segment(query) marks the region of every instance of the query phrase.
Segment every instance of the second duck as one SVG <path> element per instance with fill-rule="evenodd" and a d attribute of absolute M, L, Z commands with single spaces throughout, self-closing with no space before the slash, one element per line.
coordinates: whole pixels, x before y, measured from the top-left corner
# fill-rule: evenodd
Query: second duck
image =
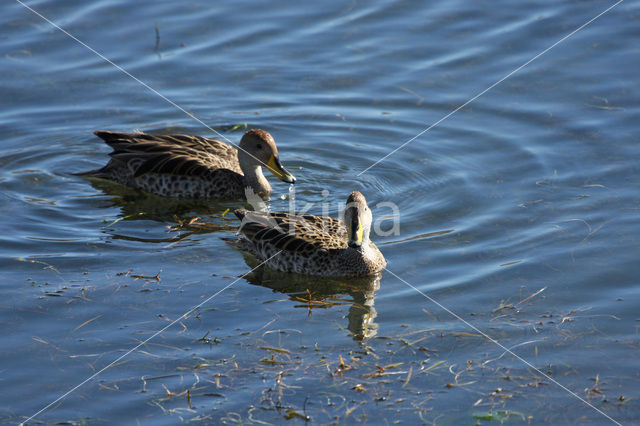
<path fill-rule="evenodd" d="M 232 245 L 249 252 L 264 262 L 266 266 L 276 270 L 328 277 L 352 277 L 373 275 L 386 267 L 386 260 L 375 244 L 370 239 L 370 231 L 372 220 L 372 214 L 364 196 L 357 190 L 349 195 L 344 215 L 344 221 L 330 217 L 307 214 L 299 215 L 286 212 L 254 212 L 243 209 L 235 210 L 235 214 L 242 222 L 239 232 L 243 234 L 243 238 L 231 241 Z"/>

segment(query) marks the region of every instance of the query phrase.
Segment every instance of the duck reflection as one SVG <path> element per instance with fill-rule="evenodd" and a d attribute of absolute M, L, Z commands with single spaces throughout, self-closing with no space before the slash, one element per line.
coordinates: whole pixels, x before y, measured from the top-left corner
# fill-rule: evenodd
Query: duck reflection
<path fill-rule="evenodd" d="M 375 321 L 377 314 L 374 305 L 375 293 L 380 287 L 381 274 L 365 277 L 355 278 L 324 278 L 276 271 L 261 265 L 252 255 L 242 252 L 245 261 L 250 268 L 255 268 L 252 272 L 246 275 L 245 279 L 251 284 L 269 288 L 275 291 L 287 294 L 290 300 L 297 303 L 293 307 L 311 310 L 328 307 L 350 305 L 347 317 L 348 321 L 347 326 L 354 340 L 365 340 L 376 336 L 378 327 Z M 351 301 L 344 297 L 350 295 Z"/>
<path fill-rule="evenodd" d="M 119 217 L 106 225 L 104 229 L 115 239 L 143 242 L 168 243 L 174 243 L 195 234 L 235 231 L 238 227 L 234 217 L 224 218 L 226 210 L 237 207 L 237 202 L 225 202 L 210 200 L 166 198 L 151 194 L 102 179 L 89 179 L 92 186 L 110 197 L 102 207 L 107 208 L 117 208 L 121 210 Z M 167 227 L 171 235 L 164 238 L 149 238 L 132 235 L 122 235 L 113 231 L 112 225 L 124 220 L 126 221 L 149 220 L 168 223 Z M 203 221 L 199 217 L 205 217 L 207 221 Z"/>
<path fill-rule="evenodd" d="M 146 215 L 158 220 L 175 220 L 175 216 L 180 216 L 192 213 L 204 215 L 224 211 L 228 208 L 236 208 L 239 203 L 230 201 L 225 202 L 205 199 L 185 199 L 161 197 L 102 179 L 89 179 L 91 186 L 111 197 L 106 207 L 119 207 L 123 218 L 132 219 L 142 215 Z"/>

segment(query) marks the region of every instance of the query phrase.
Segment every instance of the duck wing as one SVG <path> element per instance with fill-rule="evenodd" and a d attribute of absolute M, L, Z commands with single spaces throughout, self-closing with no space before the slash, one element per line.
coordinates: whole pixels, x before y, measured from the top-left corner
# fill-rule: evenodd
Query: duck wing
<path fill-rule="evenodd" d="M 131 134 L 103 131 L 94 132 L 114 150 L 110 155 L 114 161 L 125 163 L 134 173 L 134 177 L 138 177 L 147 173 L 153 173 L 200 177 L 208 176 L 211 172 L 220 169 L 226 169 L 242 174 L 238 161 L 236 148 L 223 142 L 213 139 L 196 136 L 178 134 L 174 135 L 150 135 L 142 133 Z"/>
<path fill-rule="evenodd" d="M 291 214 L 287 212 L 257 212 L 241 209 L 233 211 L 242 222 L 240 230 L 248 239 L 255 243 L 269 244 L 281 250 L 300 252 L 310 250 L 323 250 L 344 249 L 348 248 L 346 228 L 341 220 L 330 217 L 307 214 L 301 215 Z"/>

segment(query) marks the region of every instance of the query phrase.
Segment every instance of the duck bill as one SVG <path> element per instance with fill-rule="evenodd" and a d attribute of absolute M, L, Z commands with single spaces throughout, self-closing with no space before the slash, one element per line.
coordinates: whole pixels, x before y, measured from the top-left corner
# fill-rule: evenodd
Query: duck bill
<path fill-rule="evenodd" d="M 354 216 L 351 222 L 348 227 L 348 235 L 349 239 L 348 242 L 348 246 L 352 248 L 358 248 L 362 246 L 363 236 L 363 230 L 361 222 L 357 216 Z"/>
<path fill-rule="evenodd" d="M 280 162 L 279 158 L 273 155 L 272 155 L 266 165 L 266 168 L 274 175 L 281 180 L 288 183 L 292 183 L 292 184 L 296 182 L 296 178 L 284 168 Z"/>

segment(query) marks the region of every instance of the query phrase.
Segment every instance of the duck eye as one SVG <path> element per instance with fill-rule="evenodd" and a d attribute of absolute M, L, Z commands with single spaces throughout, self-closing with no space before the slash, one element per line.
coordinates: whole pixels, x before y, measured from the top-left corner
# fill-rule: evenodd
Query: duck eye
<path fill-rule="evenodd" d="M 257 149 L 260 150 L 262 149 L 262 146 L 259 142 L 256 146 Z"/>

